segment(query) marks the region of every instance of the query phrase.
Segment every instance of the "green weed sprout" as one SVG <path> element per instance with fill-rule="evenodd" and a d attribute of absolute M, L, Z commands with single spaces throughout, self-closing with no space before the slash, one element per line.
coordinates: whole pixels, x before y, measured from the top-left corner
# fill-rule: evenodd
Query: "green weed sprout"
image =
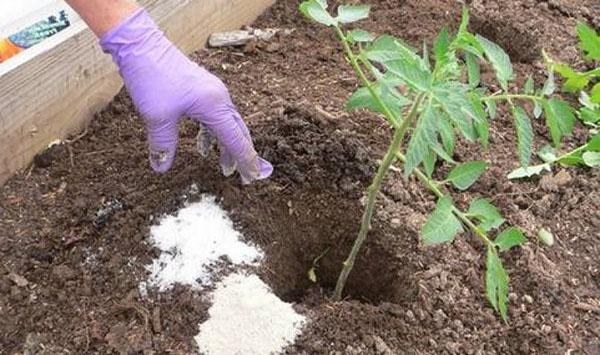
<path fill-rule="evenodd" d="M 498 102 L 507 102 L 513 115 L 518 139 L 518 155 L 522 167 L 528 167 L 531 158 L 533 133 L 529 113 L 516 101 L 529 100 L 534 101 L 536 117 L 546 111 L 546 121 L 557 139 L 570 132 L 575 119 L 572 109 L 563 101 L 551 97 L 550 87 L 535 93 L 533 81 L 529 80 L 524 93 L 515 94 L 508 90 L 514 74 L 510 59 L 501 47 L 487 39 L 468 31 L 469 14 L 465 8 L 458 32 L 452 36 L 445 27 L 437 37 L 430 57 L 428 45 L 424 45 L 422 56 L 399 38 L 387 35 L 378 37 L 361 29 L 345 30 L 343 26 L 369 17 L 369 5 L 339 5 L 336 17 L 327 12 L 327 0 L 308 0 L 300 4 L 300 11 L 307 17 L 334 30 L 342 44 L 346 58 L 358 77 L 362 85 L 350 98 L 346 106 L 349 110 L 366 109 L 382 114 L 394 131 L 393 138 L 372 182 L 367 191 L 367 200 L 359 232 L 349 256 L 344 262 L 333 296 L 334 300 L 341 300 L 345 284 L 369 230 L 376 200 L 385 176 L 396 162 L 402 163 L 405 179 L 414 176 L 437 197 L 437 205 L 422 228 L 421 239 L 425 245 L 452 242 L 466 227 L 484 243 L 487 255 L 485 285 L 487 300 L 506 322 L 509 280 L 499 254 L 527 242 L 523 232 L 514 227 L 502 228 L 506 221 L 489 199 L 482 198 L 472 201 L 466 212 L 456 207 L 451 196 L 451 188 L 462 191 L 474 184 L 487 168 L 485 161 L 458 163 L 452 160 L 458 133 L 468 142 L 478 142 L 487 148 L 489 137 L 489 120 L 495 118 Z M 490 95 L 480 84 L 482 62 L 487 62 L 493 67 L 501 90 Z M 444 181 L 435 181 L 432 176 L 439 162 L 453 167 Z"/>
<path fill-rule="evenodd" d="M 558 73 L 564 80 L 562 92 L 579 94 L 579 101 L 581 106 L 576 113 L 582 123 L 590 128 L 591 138 L 583 145 L 563 154 L 558 155 L 557 150 L 560 139 L 560 128 L 551 131 L 555 146 L 546 145 L 537 153 L 544 163 L 531 167 L 518 169 L 509 174 L 509 178 L 520 178 L 539 174 L 545 171 L 551 171 L 553 165 L 558 164 L 566 166 L 575 166 L 600 167 L 600 67 L 584 72 L 578 72 L 566 64 L 557 62 L 545 54 L 545 59 L 550 73 L 546 86 L 548 91 L 555 91 L 554 73 Z M 584 23 L 578 23 L 577 28 L 580 49 L 584 52 L 584 58 L 590 62 L 600 61 L 600 37 L 595 30 Z"/>

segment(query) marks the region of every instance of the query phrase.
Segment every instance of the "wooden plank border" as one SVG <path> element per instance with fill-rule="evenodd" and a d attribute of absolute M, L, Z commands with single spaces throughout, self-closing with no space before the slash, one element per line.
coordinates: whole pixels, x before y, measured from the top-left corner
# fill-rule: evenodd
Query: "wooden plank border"
<path fill-rule="evenodd" d="M 102 53 L 92 32 L 80 23 L 50 39 L 46 47 L 38 49 L 41 53 L 14 65 L 8 70 L 0 71 L 0 186 L 13 174 L 28 165 L 35 154 L 46 148 L 48 144 L 84 128 L 95 113 L 105 106 L 118 92 L 122 86 L 122 82 L 109 55 Z M 141 0 L 141 4 L 147 9 L 172 41 L 185 52 L 189 53 L 204 46 L 209 35 L 213 32 L 235 29 L 251 22 L 276 1 L 274 0 Z"/>

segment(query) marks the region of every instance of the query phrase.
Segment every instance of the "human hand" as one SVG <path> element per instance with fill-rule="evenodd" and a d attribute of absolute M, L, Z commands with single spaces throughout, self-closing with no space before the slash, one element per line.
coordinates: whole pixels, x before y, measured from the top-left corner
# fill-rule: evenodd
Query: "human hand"
<path fill-rule="evenodd" d="M 227 177 L 238 170 L 244 184 L 269 177 L 273 169 L 270 163 L 258 156 L 246 125 L 232 102 L 227 89 L 221 80 L 193 62 L 181 52 L 168 40 L 149 16 L 143 9 L 138 9 L 129 17 L 102 36 L 100 43 L 104 51 L 111 53 L 135 105 L 145 120 L 149 145 L 151 167 L 158 172 L 166 172 L 173 165 L 178 141 L 178 123 L 183 116 L 187 116 L 197 122 L 218 142 L 221 154 L 220 163 L 223 172 Z"/>

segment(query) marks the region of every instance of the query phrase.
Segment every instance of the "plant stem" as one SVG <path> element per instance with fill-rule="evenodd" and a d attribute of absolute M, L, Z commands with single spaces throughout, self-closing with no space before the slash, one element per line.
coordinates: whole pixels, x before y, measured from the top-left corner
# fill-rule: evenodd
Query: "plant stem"
<path fill-rule="evenodd" d="M 481 238 L 484 243 L 488 246 L 493 245 L 490 239 L 486 234 L 486 233 L 476 226 L 476 224 L 463 212 L 459 209 L 453 205 L 452 210 L 455 215 L 474 233 Z M 444 193 L 439 187 L 436 182 L 431 179 L 418 168 L 414 170 L 415 176 L 434 194 L 439 198 L 444 197 Z M 403 162 L 405 161 L 405 156 L 401 153 L 397 151 L 396 155 L 399 160 Z"/>
<path fill-rule="evenodd" d="M 583 151 L 587 150 L 588 146 L 589 143 L 587 143 L 575 149 L 562 155 L 554 160 L 559 163 L 560 163 L 560 161 L 566 158 L 568 158 Z"/>
<path fill-rule="evenodd" d="M 392 125 L 394 129 L 400 129 L 400 125 L 397 118 L 392 113 L 382 100 L 380 96 L 376 93 L 370 80 L 369 80 L 358 62 L 357 57 L 352 50 L 349 45 L 346 37 L 340 27 L 335 26 L 336 32 L 343 45 L 345 54 L 355 72 L 358 76 L 362 83 L 367 89 L 371 95 L 376 101 L 381 108 L 384 115 L 387 119 Z"/>
<path fill-rule="evenodd" d="M 393 139 L 387 151 L 372 183 L 367 190 L 367 201 L 363 215 L 360 230 L 348 258 L 344 261 L 342 270 L 337 281 L 333 297 L 334 301 L 340 301 L 342 298 L 343 291 L 349 275 L 353 268 L 357 256 L 366 238 L 371 225 L 376 200 L 380 190 L 383 181 L 392 164 L 395 160 L 399 151 L 407 130 L 418 114 L 418 109 L 425 95 L 419 94 L 415 100 L 408 115 L 403 121 L 399 128 L 395 130 Z"/>
<path fill-rule="evenodd" d="M 400 123 L 373 88 L 372 84 L 365 74 L 358 62 L 357 57 L 352 51 L 342 30 L 336 26 L 336 33 L 342 42 L 346 56 L 360 80 L 380 107 L 387 120 L 392 124 L 395 129 L 394 137 L 380 165 L 372 183 L 367 190 L 367 200 L 359 232 L 348 258 L 345 260 L 334 291 L 333 300 L 338 301 L 342 300 L 343 291 L 349 275 L 353 268 L 358 254 L 366 238 L 371 225 L 376 200 L 384 179 L 394 161 L 398 159 L 404 162 L 405 158 L 400 149 L 406 132 L 418 115 L 418 110 L 425 95 L 420 93 L 414 101 L 407 117 Z M 486 234 L 472 222 L 468 216 L 453 205 L 453 213 L 489 246 L 493 244 Z M 444 196 L 438 185 L 417 168 L 414 172 L 418 179 L 424 184 L 439 198 Z M 528 95 L 499 95 L 492 98 L 501 99 L 523 98 L 538 99 L 537 97 Z"/>
<path fill-rule="evenodd" d="M 490 101 L 495 100 L 493 101 L 505 100 L 518 99 L 522 99 L 536 101 L 540 101 L 545 100 L 542 98 L 534 95 L 516 94 L 505 94 L 503 95 L 495 95 L 484 97 L 483 96 L 482 101 Z"/>

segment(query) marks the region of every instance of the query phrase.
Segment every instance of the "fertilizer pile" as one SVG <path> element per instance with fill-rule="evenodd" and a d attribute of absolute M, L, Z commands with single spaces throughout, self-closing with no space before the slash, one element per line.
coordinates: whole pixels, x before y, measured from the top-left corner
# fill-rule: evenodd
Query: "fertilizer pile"
<path fill-rule="evenodd" d="M 233 228 L 233 224 L 225 212 L 218 204 L 214 197 L 205 195 L 199 202 L 188 205 L 173 215 L 163 217 L 156 226 L 151 228 L 151 241 L 162 253 L 148 268 L 150 275 L 149 279 L 141 284 L 139 288 L 155 287 L 162 291 L 167 291 L 177 284 L 188 285 L 195 289 L 203 289 L 212 284 L 224 272 L 220 266 L 224 260 L 235 268 L 246 265 L 256 265 L 264 255 L 257 247 L 242 242 L 242 235 Z M 291 305 L 280 300 L 258 276 L 237 270 L 217 282 L 212 297 L 212 306 L 209 310 L 209 319 L 199 326 L 200 332 L 195 338 L 201 352 L 207 354 L 268 354 L 281 351 L 285 346 L 294 341 L 306 319 L 295 311 Z"/>

